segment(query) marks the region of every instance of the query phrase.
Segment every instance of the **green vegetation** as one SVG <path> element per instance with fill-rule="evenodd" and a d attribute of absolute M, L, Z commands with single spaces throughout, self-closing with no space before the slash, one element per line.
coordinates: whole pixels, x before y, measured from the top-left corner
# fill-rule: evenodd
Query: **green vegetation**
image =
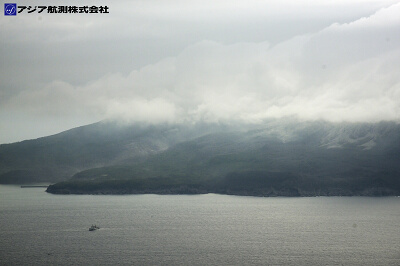
<path fill-rule="evenodd" d="M 143 162 L 126 166 L 116 166 L 87 170 L 76 175 L 63 186 L 91 179 L 97 187 L 86 191 L 70 189 L 68 193 L 130 193 L 183 193 L 184 189 L 189 193 L 204 193 L 208 192 L 247 195 L 274 196 L 359 195 L 398 195 L 400 191 L 400 167 L 398 163 L 400 158 L 396 150 L 399 145 L 399 138 L 394 135 L 375 149 L 365 149 L 356 143 L 348 143 L 340 148 L 327 148 L 320 143 L 320 138 L 308 135 L 285 143 L 275 138 L 249 138 L 249 133 L 237 133 L 233 134 L 219 133 L 180 143 L 161 153 L 154 155 Z M 57 193 L 57 190 L 50 187 L 48 192 Z M 113 185 L 106 182 L 115 182 Z"/>
<path fill-rule="evenodd" d="M 324 122 L 302 123 L 279 123 L 268 124 L 248 130 L 211 125 L 204 125 L 195 127 L 175 126 L 118 126 L 114 124 L 97 124 L 72 130 L 47 138 L 0 146 L 0 183 L 15 183 L 49 181 L 62 181 L 49 187 L 47 191 L 51 193 L 96 194 L 123 194 L 146 193 L 174 194 L 181 193 L 222 193 L 244 195 L 277 196 L 356 195 L 400 195 L 400 126 L 394 123 L 362 124 L 332 124 Z"/>

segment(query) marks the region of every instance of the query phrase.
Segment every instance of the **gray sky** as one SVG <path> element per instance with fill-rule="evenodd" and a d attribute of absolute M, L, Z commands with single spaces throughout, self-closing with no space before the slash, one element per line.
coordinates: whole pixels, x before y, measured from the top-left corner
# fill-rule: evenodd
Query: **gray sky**
<path fill-rule="evenodd" d="M 7 143 L 49 135 L 74 127 L 113 117 L 127 122 L 146 121 L 153 123 L 167 122 L 176 123 L 203 121 L 216 122 L 232 121 L 258 123 L 264 119 L 290 116 L 306 120 L 324 119 L 330 121 L 373 122 L 384 120 L 400 121 L 400 2 L 392 0 L 338 0 L 302 1 L 296 0 L 263 1 L 259 0 L 233 1 L 220 0 L 184 1 L 178 0 L 108 1 L 100 0 L 57 1 L 56 5 L 108 5 L 111 14 L 20 14 L 15 17 L 0 16 L 0 143 Z M 18 5 L 55 5 L 47 1 L 18 1 Z"/>

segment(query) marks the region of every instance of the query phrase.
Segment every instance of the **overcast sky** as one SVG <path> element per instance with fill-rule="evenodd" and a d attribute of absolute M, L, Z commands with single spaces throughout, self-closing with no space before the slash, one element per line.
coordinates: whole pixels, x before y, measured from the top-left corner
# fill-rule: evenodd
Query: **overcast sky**
<path fill-rule="evenodd" d="M 391 0 L 324 0 L 316 1 L 282 0 L 273 1 L 251 0 L 242 1 L 224 0 L 203 0 L 199 1 L 163 0 L 123 1 L 119 0 L 35 1 L 17 1 L 17 5 L 108 5 L 110 14 L 72 14 L 22 13 L 14 17 L 5 17 L 2 9 L 0 20 L 0 144 L 49 135 L 74 127 L 109 118 L 130 122 L 140 121 L 180 123 L 201 121 L 216 122 L 232 121 L 258 123 L 266 119 L 290 116 L 306 120 L 324 119 L 329 121 L 372 122 L 383 120 L 400 121 L 400 2 Z"/>

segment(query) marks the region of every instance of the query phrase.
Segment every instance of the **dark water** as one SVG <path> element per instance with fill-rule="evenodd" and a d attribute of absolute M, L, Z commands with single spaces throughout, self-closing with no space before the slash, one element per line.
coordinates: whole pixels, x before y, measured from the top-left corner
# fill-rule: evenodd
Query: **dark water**
<path fill-rule="evenodd" d="M 290 198 L 270 198 L 242 197 L 210 194 L 191 196 L 182 195 L 170 196 L 147 195 L 111 196 L 80 196 L 52 195 L 44 192 L 45 188 L 20 188 L 16 186 L 0 186 L 0 265 L 7 265 L 400 265 L 400 197 L 377 198 L 348 197 Z M 90 224 L 98 224 L 102 229 L 92 232 L 88 231 Z"/>

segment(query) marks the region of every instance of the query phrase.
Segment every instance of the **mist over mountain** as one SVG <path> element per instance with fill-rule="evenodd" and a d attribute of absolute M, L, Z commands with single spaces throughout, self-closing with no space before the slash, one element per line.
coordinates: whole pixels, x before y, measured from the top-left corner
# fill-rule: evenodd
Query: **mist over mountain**
<path fill-rule="evenodd" d="M 167 149 L 178 142 L 201 135 L 209 131 L 200 125 L 196 125 L 192 127 L 158 125 L 154 126 L 141 124 L 129 125 L 111 121 L 106 121 L 76 128 L 51 136 L 9 144 L 0 145 L 0 183 L 53 182 L 63 180 L 80 171 L 90 168 L 141 161 L 152 155 Z"/>
<path fill-rule="evenodd" d="M 395 0 L 344 1 L 254 0 L 234 4 L 230 1 L 213 1 L 207 0 L 186 2 L 175 0 L 163 2 L 153 0 L 141 1 L 119 1 L 108 2 L 111 12 L 105 16 L 80 16 L 72 19 L 68 16 L 59 17 L 45 16 L 45 20 L 20 19 L 15 24 L 12 18 L 4 17 L 0 33 L 2 43 L 0 73 L 0 143 L 6 143 L 53 134 L 71 128 L 107 119 L 118 119 L 133 123 L 170 124 L 195 123 L 262 123 L 266 120 L 294 117 L 304 120 L 324 120 L 332 122 L 359 122 L 400 121 L 400 33 L 400 2 Z"/>
<path fill-rule="evenodd" d="M 136 123 L 128 125 L 110 121 L 101 122 L 69 130 L 52 136 L 10 144 L 0 145 L 0 183 L 61 182 L 49 187 L 48 191 L 54 193 L 116 194 L 127 193 L 226 193 L 230 194 L 274 196 L 278 195 L 297 196 L 336 195 L 400 195 L 400 125 L 394 122 L 364 123 L 334 123 L 322 121 L 304 122 L 293 119 L 268 120 L 261 124 L 214 124 L 210 123 L 149 125 Z"/>

